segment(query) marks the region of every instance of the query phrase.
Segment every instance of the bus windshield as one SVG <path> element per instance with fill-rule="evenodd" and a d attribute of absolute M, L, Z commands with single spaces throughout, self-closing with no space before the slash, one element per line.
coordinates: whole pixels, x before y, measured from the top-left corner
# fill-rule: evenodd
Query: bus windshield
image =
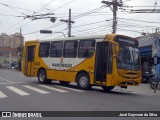
<path fill-rule="evenodd" d="M 117 65 L 118 69 L 134 70 L 139 70 L 140 68 L 140 57 L 138 47 L 138 42 L 132 38 L 124 37 L 117 37 L 116 40 L 119 44 L 120 46 L 120 51 L 118 56 L 117 57 Z"/>

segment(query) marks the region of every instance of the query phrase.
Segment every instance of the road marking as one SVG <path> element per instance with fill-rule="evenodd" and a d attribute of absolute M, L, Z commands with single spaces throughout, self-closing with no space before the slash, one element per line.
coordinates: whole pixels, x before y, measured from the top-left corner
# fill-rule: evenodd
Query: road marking
<path fill-rule="evenodd" d="M 14 83 L 13 82 L 7 79 L 3 78 L 0 77 L 0 79 L 6 81 L 10 83 Z"/>
<path fill-rule="evenodd" d="M 28 85 L 24 85 L 24 87 L 32 90 L 42 94 L 48 94 L 49 92 L 42 90 L 38 88 L 33 87 Z"/>
<path fill-rule="evenodd" d="M 8 97 L 8 96 L 4 94 L 4 93 L 0 91 L 0 98 L 4 98 Z"/>
<path fill-rule="evenodd" d="M 56 88 L 50 87 L 51 86 L 41 85 L 37 85 L 48 89 L 49 89 L 60 92 L 69 92 L 67 91 Z"/>
<path fill-rule="evenodd" d="M 61 86 L 57 86 L 59 85 L 55 86 L 58 87 L 66 89 L 73 91 L 80 92 L 84 92 L 86 91 L 82 90 L 72 88 Z"/>
<path fill-rule="evenodd" d="M 13 83 L 9 82 L 11 83 L 0 83 L 0 85 L 9 84 L 23 84 L 26 83 L 24 84 L 28 83 L 26 84 L 32 83 L 34 82 L 11 82 Z"/>
<path fill-rule="evenodd" d="M 7 88 L 16 93 L 22 96 L 29 95 L 29 94 L 15 87 L 11 86 L 7 86 Z"/>

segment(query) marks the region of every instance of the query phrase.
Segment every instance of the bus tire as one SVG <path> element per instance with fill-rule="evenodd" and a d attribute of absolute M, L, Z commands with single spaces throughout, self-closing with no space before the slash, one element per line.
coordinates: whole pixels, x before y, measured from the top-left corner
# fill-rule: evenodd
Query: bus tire
<path fill-rule="evenodd" d="M 39 83 L 48 84 L 52 83 L 51 82 L 51 80 L 47 79 L 47 75 L 45 70 L 43 69 L 41 69 L 38 73 L 38 79 Z"/>
<path fill-rule="evenodd" d="M 64 81 L 59 81 L 61 85 L 67 85 L 71 82 Z"/>
<path fill-rule="evenodd" d="M 91 88 L 89 75 L 86 73 L 81 73 L 77 76 L 77 80 L 76 80 L 77 82 L 77 86 L 81 89 L 87 90 Z"/>
<path fill-rule="evenodd" d="M 108 92 L 112 90 L 115 86 L 100 86 L 102 87 L 104 91 Z"/>

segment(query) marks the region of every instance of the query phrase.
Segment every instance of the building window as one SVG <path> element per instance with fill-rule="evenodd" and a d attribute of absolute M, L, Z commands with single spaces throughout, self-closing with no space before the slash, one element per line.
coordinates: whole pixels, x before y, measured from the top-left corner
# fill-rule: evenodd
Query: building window
<path fill-rule="evenodd" d="M 40 43 L 39 53 L 39 57 L 49 57 L 49 55 L 50 43 L 48 42 L 44 42 L 46 43 Z"/>
<path fill-rule="evenodd" d="M 79 44 L 79 48 L 78 57 L 81 58 L 87 58 L 92 56 L 94 52 L 95 48 L 95 40 L 81 40 Z"/>
<path fill-rule="evenodd" d="M 63 56 L 67 58 L 75 58 L 77 55 L 77 53 L 78 41 L 67 41 L 66 43 L 65 41 L 64 48 L 64 52 Z"/>
<path fill-rule="evenodd" d="M 62 57 L 63 41 L 62 43 L 62 41 L 60 42 L 53 42 L 51 45 L 50 56 L 53 57 Z"/>

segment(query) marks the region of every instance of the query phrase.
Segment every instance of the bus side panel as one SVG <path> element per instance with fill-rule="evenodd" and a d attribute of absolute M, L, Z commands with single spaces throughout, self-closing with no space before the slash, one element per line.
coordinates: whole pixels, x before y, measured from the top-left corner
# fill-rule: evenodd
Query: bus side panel
<path fill-rule="evenodd" d="M 116 57 L 113 57 L 113 61 L 111 62 L 113 62 L 112 66 L 113 64 L 112 69 L 113 69 L 112 72 L 112 76 L 113 74 L 112 79 L 113 80 L 108 80 L 106 85 L 109 86 L 118 86 L 119 84 L 119 80 L 118 82 L 119 77 L 117 69 Z M 114 48 L 113 49 L 112 47 L 113 51 L 115 51 Z"/>
<path fill-rule="evenodd" d="M 33 72 L 33 77 L 37 77 L 38 73 L 38 71 L 42 68 L 46 70 L 46 74 L 48 71 L 47 72 L 48 66 L 46 65 L 41 57 L 39 57 L 39 43 L 38 43 L 34 45 L 36 45 L 35 49 L 36 47 L 35 52 L 35 57 L 33 67 L 34 65 Z"/>
<path fill-rule="evenodd" d="M 71 82 L 75 82 L 76 80 L 77 73 L 81 71 L 84 71 L 88 73 L 90 77 L 90 83 L 93 84 L 94 82 L 94 67 L 95 57 L 95 53 L 91 58 L 87 58 L 83 60 L 83 61 L 79 63 L 75 66 L 71 68 L 67 69 L 65 69 L 61 68 L 61 70 L 53 69 L 51 65 L 53 63 L 50 61 L 54 61 L 55 63 L 55 61 L 59 62 L 56 60 L 52 59 L 52 60 L 48 60 L 48 63 L 46 59 L 45 58 L 45 63 L 43 62 L 44 65 L 46 63 L 45 67 L 46 66 L 49 66 L 46 69 L 47 73 L 47 77 L 48 79 L 59 80 Z M 70 63 L 74 63 L 72 62 L 76 61 L 76 59 L 81 59 L 79 58 L 71 58 L 70 61 Z M 65 62 L 65 58 L 63 58 L 64 60 Z"/>
<path fill-rule="evenodd" d="M 107 74 L 107 79 L 106 77 L 107 82 L 105 83 L 107 87 L 108 86 L 113 86 L 112 82 L 113 80 L 113 75 L 111 74 Z"/>
<path fill-rule="evenodd" d="M 64 81 L 75 82 L 75 79 L 77 74 L 76 70 L 75 72 L 73 71 L 74 72 L 70 71 L 64 71 L 63 74 L 63 79 Z"/>
<path fill-rule="evenodd" d="M 47 72 L 47 78 L 50 79 L 55 80 L 59 80 L 59 72 L 56 70 L 48 69 Z"/>
<path fill-rule="evenodd" d="M 90 78 L 90 83 L 93 84 L 94 82 L 94 74 L 95 60 L 95 51 L 93 55 L 91 58 L 87 58 L 82 62 L 78 64 L 78 65 L 74 67 L 69 69 L 69 71 L 77 71 L 77 73 L 81 71 L 85 71 L 89 74 Z M 71 81 L 76 81 L 76 74 L 77 76 L 76 72 L 73 72 L 71 76 L 70 73 L 66 72 L 65 77 L 66 75 L 66 78 L 70 79 L 71 77 Z M 79 57 L 78 59 L 80 59 Z"/>

